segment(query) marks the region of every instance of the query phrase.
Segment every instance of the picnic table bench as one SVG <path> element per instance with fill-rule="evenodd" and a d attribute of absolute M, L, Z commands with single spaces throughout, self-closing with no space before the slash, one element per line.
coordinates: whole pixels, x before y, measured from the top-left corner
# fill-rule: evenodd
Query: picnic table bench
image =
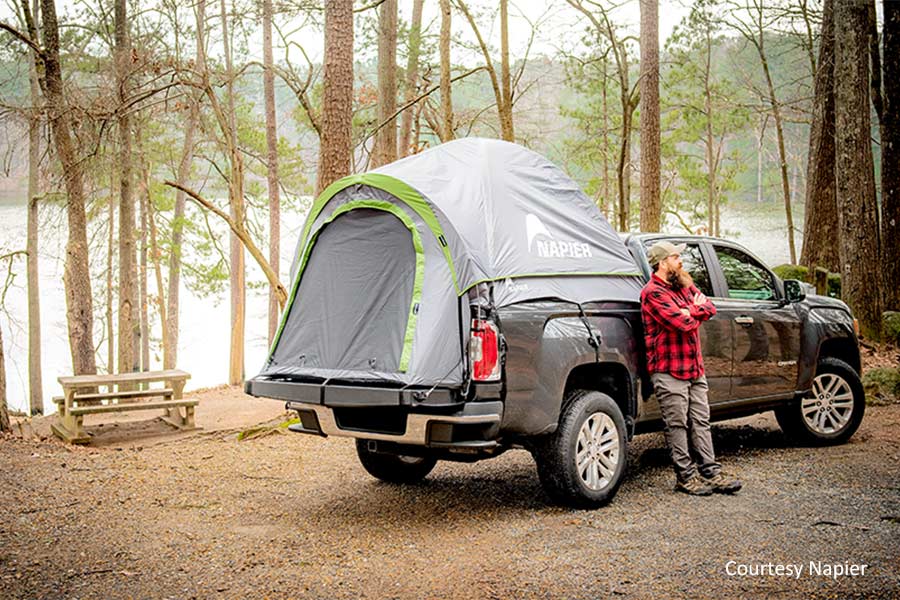
<path fill-rule="evenodd" d="M 83 429 L 83 419 L 85 415 L 139 410 L 164 409 L 163 420 L 182 430 L 195 429 L 194 408 L 200 402 L 195 399 L 182 399 L 185 382 L 191 377 L 186 371 L 172 370 L 139 372 L 118 374 L 65 376 L 57 378 L 63 389 L 63 396 L 53 398 L 58 407 L 58 421 L 50 426 L 55 435 L 67 442 L 81 444 L 90 442 L 90 435 Z M 162 383 L 163 387 L 152 388 L 153 383 Z"/>

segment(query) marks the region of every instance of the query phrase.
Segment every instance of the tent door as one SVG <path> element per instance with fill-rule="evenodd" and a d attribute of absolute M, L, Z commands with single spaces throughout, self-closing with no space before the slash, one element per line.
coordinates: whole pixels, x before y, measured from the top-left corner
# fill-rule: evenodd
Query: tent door
<path fill-rule="evenodd" d="M 395 206 L 383 202 L 388 208 L 342 206 L 312 240 L 305 265 L 301 265 L 300 282 L 273 356 L 276 364 L 351 371 L 401 372 L 407 370 L 420 293 L 423 259 L 421 243 L 412 221 Z M 358 203 L 362 206 L 376 206 L 383 203 Z"/>

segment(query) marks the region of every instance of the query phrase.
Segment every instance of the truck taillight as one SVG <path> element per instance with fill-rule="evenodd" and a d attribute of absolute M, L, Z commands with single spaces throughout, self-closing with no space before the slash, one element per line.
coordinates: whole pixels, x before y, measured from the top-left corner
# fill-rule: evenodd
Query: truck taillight
<path fill-rule="evenodd" d="M 499 379 L 501 374 L 501 369 L 499 351 L 500 337 L 496 326 L 490 321 L 478 319 L 473 319 L 469 349 L 469 356 L 472 367 L 473 381 L 493 381 Z"/>

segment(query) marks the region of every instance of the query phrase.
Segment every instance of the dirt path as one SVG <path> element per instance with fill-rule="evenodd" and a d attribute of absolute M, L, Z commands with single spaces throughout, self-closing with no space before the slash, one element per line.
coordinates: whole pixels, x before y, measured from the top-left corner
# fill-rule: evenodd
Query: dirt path
<path fill-rule="evenodd" d="M 870 408 L 859 433 L 845 446 L 815 449 L 789 446 L 767 415 L 713 429 L 720 456 L 744 481 L 747 488 L 735 497 L 692 498 L 674 493 L 660 434 L 638 436 L 629 448 L 629 474 L 614 503 L 603 510 L 584 512 L 548 506 L 529 455 L 519 450 L 473 465 L 441 463 L 423 485 L 399 487 L 373 481 L 358 464 L 351 440 L 278 433 L 239 442 L 235 431 L 252 423 L 280 417 L 281 403 L 250 404 L 235 390 L 217 390 L 207 404 L 220 423 L 189 435 L 158 432 L 135 443 L 109 436 L 100 447 L 70 448 L 56 442 L 0 440 L 0 482 L 3 486 L 0 549 L 0 597 L 15 598 L 417 598 L 880 597 L 900 596 L 900 405 Z M 801 577 L 728 575 L 741 565 L 802 564 Z M 809 573 L 809 562 L 867 564 L 865 575 L 834 578 Z"/>

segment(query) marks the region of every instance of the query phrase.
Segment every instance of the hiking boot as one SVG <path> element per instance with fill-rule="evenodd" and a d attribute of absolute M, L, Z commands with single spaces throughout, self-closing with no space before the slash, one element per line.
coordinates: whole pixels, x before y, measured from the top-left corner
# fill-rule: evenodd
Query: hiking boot
<path fill-rule="evenodd" d="M 676 485 L 675 490 L 691 495 L 704 496 L 709 496 L 714 492 L 708 481 L 699 475 L 695 475 L 684 481 L 678 481 Z"/>
<path fill-rule="evenodd" d="M 742 488 L 742 483 L 737 479 L 729 475 L 719 472 L 715 476 L 707 478 L 703 478 L 705 482 L 715 493 L 730 494 L 734 494 Z"/>

